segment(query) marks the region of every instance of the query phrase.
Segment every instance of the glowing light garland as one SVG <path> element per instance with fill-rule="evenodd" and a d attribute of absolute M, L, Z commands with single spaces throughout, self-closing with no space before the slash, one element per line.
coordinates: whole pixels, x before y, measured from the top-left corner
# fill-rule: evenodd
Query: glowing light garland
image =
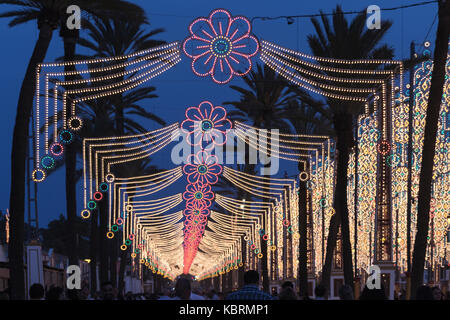
<path fill-rule="evenodd" d="M 83 139 L 84 208 L 81 213 L 82 218 L 88 219 L 101 202 L 107 201 L 109 217 L 106 237 L 111 239 L 121 232 L 122 238 L 121 250 L 130 250 L 133 266 L 148 267 L 151 271 L 173 280 L 178 273 L 192 271 L 201 279 L 218 276 L 244 266 L 242 247 L 246 250 L 246 268 L 256 268 L 262 257 L 260 241 L 268 241 L 268 268 L 271 280 L 296 277 L 298 269 L 298 188 L 295 180 L 253 176 L 219 165 L 217 156 L 210 153 L 215 147 L 224 145 L 232 125 L 222 108 L 204 100 L 199 106 L 188 108 L 183 122 L 140 135 Z M 432 62 L 428 61 L 416 66 L 414 86 L 403 93 L 403 66 L 401 61 L 381 60 L 346 60 L 311 56 L 256 39 L 252 34 L 249 20 L 243 16 L 232 17 L 228 11 L 219 9 L 211 12 L 209 17 L 195 19 L 189 27 L 190 35 L 182 44 L 183 51 L 191 59 L 194 73 L 200 76 L 209 76 L 218 84 L 228 83 L 234 75 L 243 76 L 251 70 L 253 57 L 259 52 L 261 60 L 278 73 L 296 85 L 329 98 L 365 104 L 365 114 L 358 118 L 358 161 L 354 153 L 350 156 L 348 198 L 351 237 L 358 269 L 366 268 L 375 260 L 394 260 L 403 269 L 406 263 L 407 166 L 412 165 L 412 195 L 417 197 L 426 108 L 429 92 Z M 91 100 L 122 93 L 136 87 L 168 70 L 180 61 L 179 43 L 176 42 L 124 56 L 38 65 L 36 72 L 36 150 L 36 166 L 31 177 L 36 183 L 46 179 L 46 171 L 55 167 L 55 158 L 64 155 L 64 145 L 72 143 L 86 120 L 77 115 L 77 105 Z M 332 203 L 335 181 L 334 142 L 327 136 L 275 134 L 235 121 L 235 135 L 242 142 L 266 155 L 303 164 L 304 168 L 297 177 L 307 188 L 307 218 L 308 272 L 318 274 L 323 264 L 330 218 L 335 213 Z M 449 94 L 449 68 L 447 68 L 433 174 L 433 184 L 429 244 L 426 255 L 430 265 L 438 265 L 447 260 L 450 202 L 448 152 L 450 132 L 448 112 Z M 148 157 L 165 147 L 181 133 L 192 146 L 200 147 L 201 151 L 189 156 L 185 166 L 146 176 L 136 177 L 115 177 L 113 167 Z M 238 188 L 264 201 L 245 201 L 214 194 L 211 189 L 221 175 Z M 188 182 L 185 193 L 154 199 L 148 197 L 176 182 L 185 173 Z M 414 90 L 413 124 L 408 121 L 408 90 Z M 416 223 L 417 205 L 413 202 L 411 240 L 413 245 Z M 413 138 L 412 163 L 408 163 L 407 142 L 409 133 Z M 210 207 L 214 199 L 228 214 L 211 211 Z M 185 199 L 186 209 L 170 214 L 166 213 L 180 204 Z M 67 65 L 88 67 L 65 73 L 63 68 Z M 77 80 L 63 81 L 65 76 L 77 76 Z M 387 218 L 390 222 L 380 228 L 380 221 Z M 355 234 L 359 242 L 353 243 Z"/>

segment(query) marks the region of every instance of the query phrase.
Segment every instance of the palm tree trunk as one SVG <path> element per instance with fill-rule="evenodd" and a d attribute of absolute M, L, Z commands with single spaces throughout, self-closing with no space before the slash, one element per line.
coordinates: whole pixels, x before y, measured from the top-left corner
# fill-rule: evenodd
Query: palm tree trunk
<path fill-rule="evenodd" d="M 69 250 L 69 265 L 78 265 L 78 259 L 77 236 L 75 227 L 77 214 L 76 197 L 76 157 L 77 155 L 76 144 L 72 143 L 66 147 L 65 162 L 66 193 L 66 202 L 67 218 L 69 229 L 69 241 L 70 245 Z M 74 59 L 77 39 L 71 36 L 73 33 L 63 33 L 64 51 L 64 60 L 69 61 Z M 75 65 L 64 65 L 64 71 L 66 72 L 75 71 Z M 74 79 L 74 76 L 65 76 L 65 81 L 69 81 Z"/>
<path fill-rule="evenodd" d="M 114 288 L 117 288 L 117 264 L 118 252 L 117 254 L 118 247 L 117 249 L 118 245 L 117 237 L 115 237 L 109 241 L 113 243 L 111 243 L 110 246 L 110 268 L 109 266 L 110 272 L 110 280 L 112 283 Z"/>
<path fill-rule="evenodd" d="M 29 130 L 29 121 L 33 106 L 33 101 L 35 92 L 36 74 L 36 70 L 37 64 L 42 63 L 45 57 L 52 37 L 53 31 L 52 27 L 46 23 L 42 23 L 40 27 L 39 37 L 36 44 L 28 65 L 19 95 L 16 118 L 13 135 L 11 158 L 11 180 L 10 203 L 10 217 L 11 237 L 9 245 L 9 261 L 10 277 L 11 299 L 25 299 L 25 288 L 23 251 L 24 243 L 24 217 L 25 183 L 26 152 Z"/>
<path fill-rule="evenodd" d="M 99 241 L 100 265 L 100 273 L 99 275 L 101 284 L 109 280 L 108 271 L 108 252 L 107 248 L 109 239 L 106 238 L 107 228 L 107 213 L 108 207 L 107 203 L 108 199 L 104 199 L 101 203 L 98 203 L 99 209 Z"/>
<path fill-rule="evenodd" d="M 89 255 L 91 260 L 90 265 L 91 285 L 90 283 L 91 291 L 91 295 L 92 297 L 97 290 L 97 265 L 98 257 L 97 259 L 98 247 L 97 248 L 98 241 L 95 240 L 98 238 L 98 210 L 93 210 L 91 218 L 90 243 L 90 250 Z"/>
<path fill-rule="evenodd" d="M 416 290 L 423 282 L 424 263 L 427 244 L 427 238 L 429 230 L 429 217 L 431 194 L 432 178 L 439 113 L 441 104 L 445 79 L 445 71 L 448 52 L 448 45 L 450 33 L 450 1 L 439 2 L 439 21 L 437 31 L 435 47 L 434 60 L 430 91 L 426 117 L 426 122 L 424 136 L 424 143 L 422 153 L 422 160 L 419 185 L 418 202 L 417 231 L 414 245 L 412 269 L 411 283 L 412 295 L 415 297 Z"/>
<path fill-rule="evenodd" d="M 224 293 L 227 293 L 228 291 L 227 287 L 226 286 L 226 273 L 225 273 L 221 275 L 221 284 L 222 290 L 220 290 Z"/>
<path fill-rule="evenodd" d="M 349 152 L 352 139 L 353 141 L 352 125 L 353 123 L 351 114 L 343 113 L 336 115 L 334 124 L 337 135 L 337 146 L 336 146 L 338 153 L 337 172 L 336 191 L 336 213 L 340 219 L 342 239 L 342 250 L 344 274 L 344 278 L 345 284 L 350 285 L 353 289 L 353 266 L 351 246 L 348 214 L 347 193 Z"/>
<path fill-rule="evenodd" d="M 120 256 L 119 274 L 118 279 L 118 290 L 119 294 L 123 293 L 124 287 L 124 278 L 125 270 L 127 255 L 128 250 L 122 251 L 121 249 Z M 157 283 L 154 283 L 154 287 L 155 285 Z"/>
<path fill-rule="evenodd" d="M 330 280 L 333 258 L 336 245 L 337 237 L 340 225 L 340 221 L 335 213 L 330 220 L 329 230 L 327 239 L 327 243 L 325 261 L 322 270 L 321 279 L 321 283 L 327 290 L 329 293 L 330 284 Z"/>
<path fill-rule="evenodd" d="M 300 181 L 299 190 L 299 232 L 300 236 L 299 241 L 299 255 L 298 274 L 300 295 L 304 297 L 308 297 L 307 262 L 307 201 L 306 182 Z"/>
<path fill-rule="evenodd" d="M 243 266 L 239 269 L 238 282 L 239 287 L 242 288 L 244 284 L 244 277 L 245 269 L 245 265 L 247 261 L 246 252 L 246 241 L 244 240 L 244 236 L 241 236 L 241 244 L 242 260 Z"/>
<path fill-rule="evenodd" d="M 268 265 L 268 260 L 267 241 L 262 240 L 261 243 L 261 252 L 263 256 L 261 260 L 262 264 L 262 281 L 263 289 L 265 292 L 269 292 L 269 287 L 270 283 L 267 263 Z M 268 217 L 264 215 L 263 214 L 262 225 L 265 230 L 265 232 L 269 232 L 266 229 L 266 225 Z M 270 130 L 268 130 L 266 140 L 267 138 L 267 144 L 268 146 L 271 141 L 271 134 Z M 271 167 L 271 159 L 270 162 L 266 165 L 264 165 L 265 169 L 266 170 Z M 268 148 L 267 156 L 269 160 L 271 156 L 270 148 Z M 270 175 L 265 175 L 266 178 L 270 178 Z M 259 139 L 261 138 L 260 136 Z M 286 255 L 285 258 L 286 260 Z"/>
<path fill-rule="evenodd" d="M 233 280 L 232 282 L 233 274 L 233 269 L 231 269 L 227 274 L 227 286 L 229 289 L 229 291 L 232 291 L 233 287 Z"/>
<path fill-rule="evenodd" d="M 110 261 L 111 282 L 113 283 L 113 286 L 118 288 L 120 293 L 120 289 L 123 289 L 124 285 L 123 281 L 124 277 L 126 256 L 124 251 L 121 251 L 121 258 L 119 268 L 119 274 L 117 277 L 117 268 L 118 252 L 117 252 L 119 244 L 116 236 L 113 240 L 113 244 L 111 248 Z M 122 103 L 122 95 L 116 97 L 117 102 L 115 106 L 115 128 L 118 135 L 121 136 L 125 134 L 124 125 L 124 113 Z M 118 81 L 122 81 L 124 78 L 123 76 L 118 79 Z M 120 71 L 125 71 L 121 69 Z"/>

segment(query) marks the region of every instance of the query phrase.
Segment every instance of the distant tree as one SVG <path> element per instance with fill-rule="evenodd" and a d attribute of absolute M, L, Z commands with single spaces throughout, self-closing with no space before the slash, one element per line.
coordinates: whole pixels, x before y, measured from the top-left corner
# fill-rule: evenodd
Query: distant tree
<path fill-rule="evenodd" d="M 311 18 L 316 34 L 308 35 L 308 44 L 315 56 L 342 59 L 393 59 L 393 49 L 385 44 L 379 44 L 392 25 L 392 21 L 382 20 L 380 29 L 368 30 L 365 25 L 367 15 L 364 11 L 354 17 L 351 21 L 347 21 L 339 4 L 333 11 L 332 20 L 321 12 L 320 23 L 318 18 Z M 348 180 L 347 175 L 350 150 L 354 146 L 353 127 L 354 120 L 361 112 L 363 105 L 359 103 L 352 103 L 344 102 L 333 99 L 327 99 L 327 103 L 330 109 L 336 137 L 336 148 L 338 153 L 336 169 L 337 174 L 335 190 L 335 202 L 336 218 L 331 220 L 327 245 L 327 253 L 322 275 L 322 284 L 328 288 L 329 286 L 332 256 L 336 245 L 336 236 L 340 225 L 341 229 L 344 272 L 345 283 L 353 287 L 353 267 L 347 201 L 347 188 Z"/>
<path fill-rule="evenodd" d="M 47 228 L 41 228 L 40 233 L 42 241 L 42 246 L 47 250 L 52 248 L 55 252 L 63 255 L 68 256 L 72 249 L 72 242 L 69 233 L 70 226 L 68 220 L 61 213 L 58 219 L 53 220 L 49 223 Z M 89 225 L 84 222 L 81 218 L 77 217 L 74 224 L 74 227 L 78 236 L 77 243 L 78 241 L 77 250 L 77 256 L 81 258 L 85 258 L 89 257 L 89 248 L 90 234 Z"/>

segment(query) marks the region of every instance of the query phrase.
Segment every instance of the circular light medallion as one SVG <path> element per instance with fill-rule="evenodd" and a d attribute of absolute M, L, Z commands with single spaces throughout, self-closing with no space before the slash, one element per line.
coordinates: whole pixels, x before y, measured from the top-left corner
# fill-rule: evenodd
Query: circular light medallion
<path fill-rule="evenodd" d="M 232 49 L 232 43 L 228 37 L 222 36 L 220 35 L 213 39 L 210 46 L 210 49 L 214 56 L 218 57 L 219 58 L 224 58 L 228 56 L 231 53 Z"/>
<path fill-rule="evenodd" d="M 113 183 L 115 179 L 115 178 L 114 174 L 110 173 L 108 173 L 105 177 L 106 182 L 111 183 Z"/>
<path fill-rule="evenodd" d="M 256 256 L 260 259 L 264 256 L 262 255 L 264 254 L 260 253 Z"/>
<path fill-rule="evenodd" d="M 107 192 L 109 188 L 108 184 L 104 182 L 105 183 L 101 183 L 99 186 L 99 190 L 102 192 Z"/>
<path fill-rule="evenodd" d="M 92 210 L 96 209 L 97 205 L 95 201 L 92 200 L 87 203 L 87 207 L 91 210 Z"/>
<path fill-rule="evenodd" d="M 45 171 L 39 168 L 36 168 L 38 169 L 33 170 L 32 175 L 32 180 L 35 182 L 41 182 L 45 180 L 46 176 L 46 175 Z"/>
<path fill-rule="evenodd" d="M 319 200 L 320 205 L 323 209 L 324 208 L 328 206 L 328 202 L 326 198 L 323 198 Z"/>
<path fill-rule="evenodd" d="M 123 244 L 123 246 L 122 244 L 120 248 L 123 252 L 124 251 L 127 249 L 127 245 Z"/>
<path fill-rule="evenodd" d="M 70 144 L 73 140 L 73 133 L 68 130 L 62 130 L 59 135 L 60 141 L 65 144 Z"/>
<path fill-rule="evenodd" d="M 194 196 L 196 199 L 202 199 L 203 197 L 203 193 L 199 191 L 195 193 Z"/>
<path fill-rule="evenodd" d="M 390 152 L 391 148 L 389 141 L 385 140 L 383 140 L 379 142 L 377 146 L 377 150 L 380 154 L 385 155 L 386 155 Z"/>
<path fill-rule="evenodd" d="M 64 151 L 64 148 L 62 144 L 55 142 L 50 147 L 50 151 L 53 156 L 58 157 L 62 155 Z"/>
<path fill-rule="evenodd" d="M 308 180 L 309 178 L 309 174 L 306 172 L 301 172 L 299 175 L 299 177 L 300 181 L 304 182 Z"/>
<path fill-rule="evenodd" d="M 206 174 L 208 170 L 208 167 L 207 166 L 202 164 L 203 165 L 199 165 L 197 168 L 197 171 L 201 174 Z"/>
<path fill-rule="evenodd" d="M 200 121 L 201 130 L 204 132 L 210 131 L 214 126 L 211 120 L 207 119 Z"/>
<path fill-rule="evenodd" d="M 69 118 L 68 122 L 68 126 L 71 130 L 76 131 L 80 130 L 83 124 L 82 119 L 76 116 L 72 116 L 74 117 Z"/>
<path fill-rule="evenodd" d="M 103 193 L 102 193 L 98 191 L 94 193 L 93 196 L 94 200 L 99 201 L 101 201 L 103 198 Z"/>
<path fill-rule="evenodd" d="M 55 161 L 53 157 L 46 155 L 41 160 L 41 165 L 46 169 L 50 169 L 54 168 L 55 164 Z"/>
<path fill-rule="evenodd" d="M 108 231 L 106 235 L 108 239 L 110 239 L 114 238 L 114 233 L 110 231 L 109 232 Z"/>
<path fill-rule="evenodd" d="M 83 210 L 82 210 L 80 214 L 83 219 L 87 219 L 89 218 L 91 214 L 90 210 L 86 209 L 85 209 Z"/>

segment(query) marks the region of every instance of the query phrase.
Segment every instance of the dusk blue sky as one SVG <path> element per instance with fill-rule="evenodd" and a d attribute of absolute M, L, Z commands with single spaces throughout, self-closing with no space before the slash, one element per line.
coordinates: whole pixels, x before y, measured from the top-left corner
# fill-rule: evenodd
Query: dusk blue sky
<path fill-rule="evenodd" d="M 207 16 L 214 8 L 226 8 L 234 15 L 243 15 L 248 17 L 311 14 L 321 11 L 330 12 L 340 3 L 345 11 L 362 10 L 374 4 L 384 8 L 404 5 L 421 1 L 392 0 L 386 1 L 349 0 L 343 1 L 330 0 L 308 1 L 281 0 L 273 1 L 244 1 L 240 0 L 218 1 L 206 0 L 180 1 L 156 1 L 134 0 L 133 2 L 143 7 L 147 13 L 151 29 L 164 27 L 165 31 L 158 38 L 169 42 L 183 40 L 188 34 L 187 27 L 192 20 L 199 16 Z M 12 28 L 8 26 L 9 19 L 0 19 L 0 26 L 0 65 L 1 101 L 2 115 L 0 119 L 0 148 L 3 154 L 0 162 L 2 170 L 0 184 L 0 209 L 4 212 L 9 206 L 11 140 L 16 113 L 18 95 L 27 65 L 38 35 L 37 22 L 32 22 Z M 145 85 L 155 86 L 159 97 L 141 105 L 160 116 L 169 124 L 183 120 L 185 107 L 196 105 L 203 100 L 209 100 L 218 105 L 225 101 L 239 100 L 239 96 L 226 85 L 216 85 L 208 78 L 198 78 L 190 70 L 190 60 L 183 55 L 182 62 L 164 74 Z M 408 58 L 410 42 L 422 43 L 427 40 L 434 44 L 437 22 L 430 29 L 437 12 L 437 3 L 402 10 L 382 12 L 382 18 L 393 20 L 393 26 L 383 41 L 394 48 L 397 59 Z M 306 39 L 307 35 L 314 32 L 310 19 L 302 18 L 289 25 L 285 19 L 270 21 L 256 20 L 253 25 L 253 33 L 258 37 L 295 50 L 310 53 Z M 39 185 L 39 227 L 44 227 L 52 220 L 65 213 L 64 171 L 60 170 Z M 50 62 L 63 55 L 62 42 L 59 33 L 55 31 L 45 62 Z M 16 9 L 12 6 L 0 5 L 0 12 Z M 235 78 L 230 84 L 243 85 L 242 80 Z M 148 129 L 156 128 L 154 124 L 148 123 Z M 82 201 L 81 188 L 77 198 Z M 157 156 L 154 162 L 163 163 L 162 159 L 158 160 Z M 168 163 L 166 169 L 171 168 Z"/>

